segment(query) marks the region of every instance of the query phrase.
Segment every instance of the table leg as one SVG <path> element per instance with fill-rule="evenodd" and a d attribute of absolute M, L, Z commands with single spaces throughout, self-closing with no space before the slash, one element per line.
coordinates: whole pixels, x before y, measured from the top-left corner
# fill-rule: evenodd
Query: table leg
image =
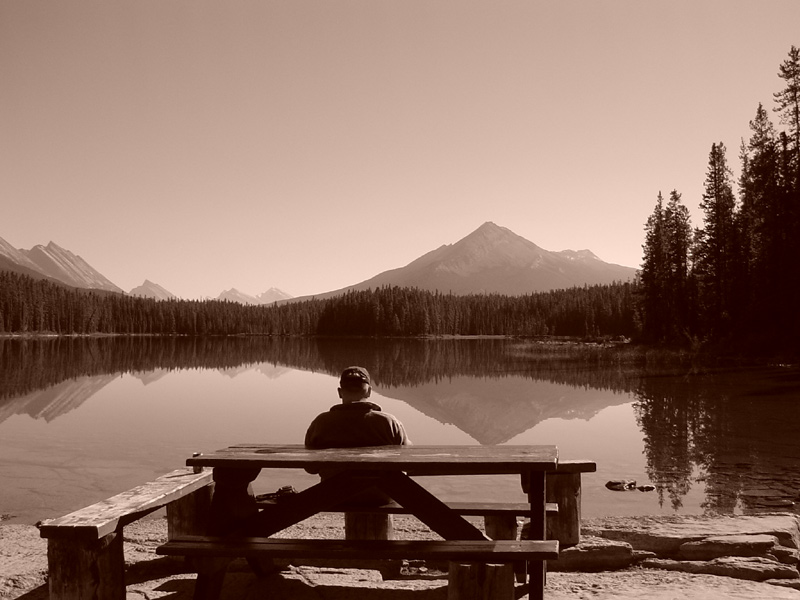
<path fill-rule="evenodd" d="M 528 472 L 528 500 L 531 506 L 532 514 L 530 522 L 529 539 L 536 540 L 544 540 L 546 536 L 546 503 L 545 499 L 546 481 L 546 473 L 542 471 Z M 529 600 L 543 600 L 546 580 L 546 561 L 533 561 L 528 563 L 529 581 Z"/>
<path fill-rule="evenodd" d="M 214 488 L 209 511 L 208 534 L 213 535 L 225 535 L 231 533 L 244 522 L 259 514 L 251 484 L 260 472 L 260 468 L 235 469 L 215 468 L 213 472 Z M 199 559 L 195 564 L 198 575 L 195 586 L 194 600 L 217 600 L 221 593 L 225 576 L 230 559 L 224 558 Z"/>

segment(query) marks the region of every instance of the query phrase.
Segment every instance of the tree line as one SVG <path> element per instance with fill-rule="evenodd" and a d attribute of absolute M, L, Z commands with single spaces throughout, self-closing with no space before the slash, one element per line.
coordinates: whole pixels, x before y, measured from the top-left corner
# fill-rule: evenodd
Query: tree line
<path fill-rule="evenodd" d="M 705 339 L 791 345 L 800 332 L 797 308 L 800 303 L 800 49 L 792 46 L 785 61 L 780 64 L 778 74 L 783 81 L 784 88 L 773 95 L 782 130 L 773 124 L 766 108 L 759 102 L 754 118 L 749 122 L 750 138 L 740 143 L 740 175 L 736 183 L 727 160 L 727 149 L 722 142 L 711 144 L 701 206 L 704 225 L 693 230 L 688 212 L 678 191 L 673 189 L 667 200 L 659 193 L 654 211 L 647 220 L 641 279 L 642 334 L 651 341 L 668 342 Z"/>
<path fill-rule="evenodd" d="M 351 291 L 336 297 L 261 306 L 248 306 L 233 302 L 216 300 L 159 300 L 71 288 L 3 270 L 0 274 L 0 333 L 49 333 L 61 335 L 115 334 L 142 335 L 301 335 L 416 336 L 475 335 L 634 337 L 638 330 L 635 285 L 629 282 L 515 296 L 494 294 L 454 295 L 417 289 L 388 286 L 364 291 Z"/>

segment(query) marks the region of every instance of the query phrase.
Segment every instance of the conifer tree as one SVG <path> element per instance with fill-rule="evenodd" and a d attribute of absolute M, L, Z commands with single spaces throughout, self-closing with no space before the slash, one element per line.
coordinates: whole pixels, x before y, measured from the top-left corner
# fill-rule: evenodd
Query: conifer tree
<path fill-rule="evenodd" d="M 704 213 L 704 226 L 695 236 L 694 261 L 694 270 L 699 287 L 699 294 L 702 300 L 701 311 L 705 327 L 719 335 L 725 335 L 730 324 L 730 303 L 733 285 L 733 263 L 735 237 L 735 200 L 732 187 L 732 172 L 727 165 L 726 150 L 724 143 L 713 144 L 710 152 L 703 197 L 700 206 Z"/>

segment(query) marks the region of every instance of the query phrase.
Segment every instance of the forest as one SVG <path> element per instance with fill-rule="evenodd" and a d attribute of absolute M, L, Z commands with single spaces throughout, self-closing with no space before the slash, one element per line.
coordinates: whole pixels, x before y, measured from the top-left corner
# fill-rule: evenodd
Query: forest
<path fill-rule="evenodd" d="M 739 150 L 740 174 L 736 182 L 728 164 L 726 146 L 721 142 L 711 144 L 702 200 L 703 224 L 694 230 L 680 193 L 674 189 L 666 201 L 659 192 L 654 211 L 647 220 L 641 280 L 642 337 L 654 342 L 691 343 L 712 339 L 718 343 L 737 342 L 761 347 L 768 346 L 796 348 L 800 325 L 797 308 L 800 304 L 800 50 L 792 45 L 786 60 L 780 64 L 778 74 L 785 86 L 773 95 L 780 128 L 774 125 L 766 108 L 759 102 L 753 119 L 749 122 L 750 138 L 742 141 Z"/>
<path fill-rule="evenodd" d="M 634 283 L 624 283 L 578 288 L 518 296 L 487 294 L 462 296 L 409 288 L 389 287 L 349 292 L 337 297 L 321 300 L 316 299 L 263 306 L 249 306 L 227 301 L 158 300 L 75 289 L 3 270 L 0 274 L 0 333 L 46 333 L 62 335 L 117 334 L 165 335 L 259 335 L 404 336 L 482 335 L 613 337 L 632 337 L 638 329 L 635 310 Z"/>

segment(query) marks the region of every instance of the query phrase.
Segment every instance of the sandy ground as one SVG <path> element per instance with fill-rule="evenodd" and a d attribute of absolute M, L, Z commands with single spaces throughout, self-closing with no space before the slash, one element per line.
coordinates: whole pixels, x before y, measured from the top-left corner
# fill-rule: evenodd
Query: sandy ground
<path fill-rule="evenodd" d="M 800 600 L 800 591 L 768 584 L 707 575 L 698 575 L 638 568 L 620 571 L 595 573 L 549 573 L 545 597 L 549 600 L 604 600 L 608 599 L 687 600 L 701 599 L 728 600 Z M 128 564 L 128 599 L 152 599 L 189 600 L 192 596 L 194 575 L 180 572 L 180 563 L 172 559 L 156 557 L 154 549 L 166 539 L 166 522 L 162 517 L 136 522 L 125 529 L 125 551 Z M 46 540 L 41 539 L 35 527 L 22 525 L 0 526 L 0 598 L 7 599 L 43 600 L 48 598 L 46 583 Z M 359 577 L 345 576 L 338 588 L 314 587 L 314 580 L 303 586 L 301 593 L 279 585 L 271 578 L 258 579 L 244 568 L 229 571 L 223 600 L 236 598 L 315 599 L 399 598 L 376 589 L 341 587 L 349 582 L 358 582 Z M 326 537 L 341 536 L 342 522 L 340 515 L 319 515 L 283 532 L 286 537 Z M 431 536 L 429 530 L 411 518 L 399 517 L 394 525 L 397 539 L 422 539 Z M 443 582 L 429 581 L 399 583 L 418 590 L 410 597 L 431 598 L 430 587 Z M 517 598 L 527 598 L 525 586 L 517 587 Z"/>

